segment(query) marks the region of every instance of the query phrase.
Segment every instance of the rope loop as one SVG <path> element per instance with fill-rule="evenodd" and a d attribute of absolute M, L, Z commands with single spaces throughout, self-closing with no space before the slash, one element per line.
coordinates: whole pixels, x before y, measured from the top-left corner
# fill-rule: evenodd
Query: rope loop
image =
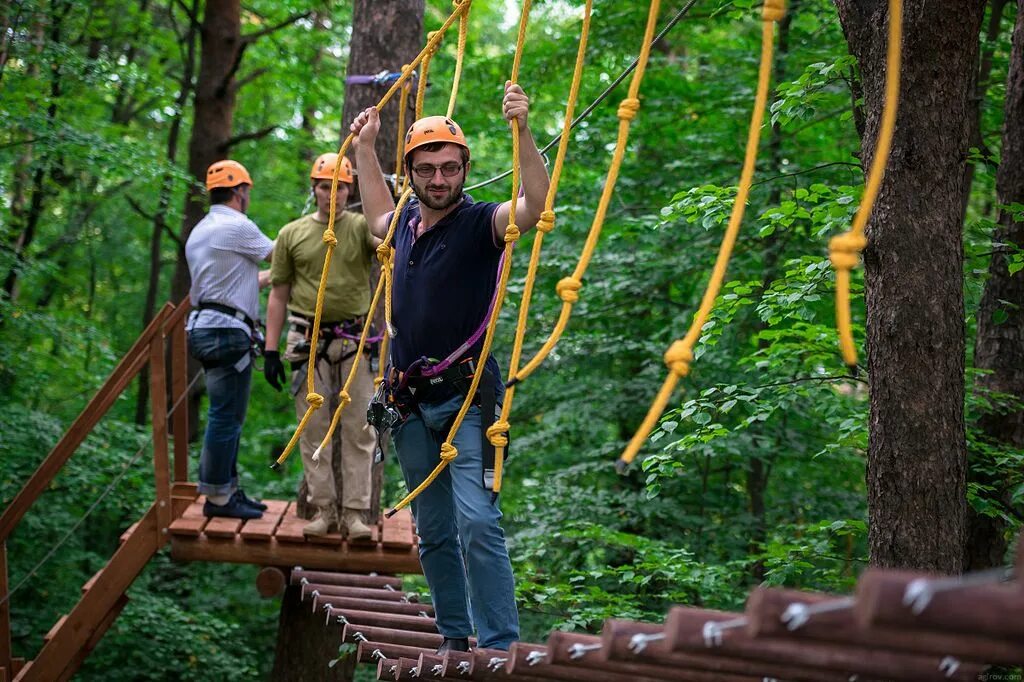
<path fill-rule="evenodd" d="M 376 254 L 378 259 L 382 266 L 386 265 L 391 260 L 392 254 L 392 249 L 388 243 L 381 243 L 376 248 Z"/>
<path fill-rule="evenodd" d="M 337 240 L 335 232 L 332 230 L 326 230 L 323 235 L 323 242 L 327 244 L 330 247 L 335 247 L 337 244 Z"/>
<path fill-rule="evenodd" d="M 440 458 L 442 462 L 449 463 L 458 456 L 458 450 L 450 443 L 446 442 L 442 444 L 440 451 Z"/>
<path fill-rule="evenodd" d="M 679 377 L 685 377 L 688 373 L 690 368 L 690 364 L 693 360 L 693 354 L 688 344 L 682 340 L 676 340 L 664 354 L 664 359 L 665 363 L 671 371 Z"/>
<path fill-rule="evenodd" d="M 620 120 L 629 121 L 634 119 L 640 107 L 640 101 L 636 98 L 626 98 L 621 102 L 617 112 L 617 116 Z"/>
<path fill-rule="evenodd" d="M 784 18 L 786 9 L 785 4 L 785 0 L 764 0 L 762 15 L 763 21 L 767 22 L 774 21 L 778 22 Z"/>
<path fill-rule="evenodd" d="M 508 439 L 505 434 L 509 431 L 511 427 L 509 422 L 504 420 L 497 420 L 486 430 L 486 434 L 491 444 L 495 447 L 506 447 L 508 444 Z"/>
<path fill-rule="evenodd" d="M 541 213 L 540 218 L 535 228 L 540 232 L 545 233 L 549 233 L 553 230 L 556 217 L 554 210 L 546 210 Z"/>
<path fill-rule="evenodd" d="M 440 41 L 431 46 L 429 53 L 431 56 L 437 53 L 440 45 Z M 438 31 L 432 31 L 428 33 L 428 41 L 432 41 Z"/>
<path fill-rule="evenodd" d="M 508 243 L 517 241 L 520 237 L 521 233 L 517 226 L 513 222 L 506 227 L 504 237 L 504 241 Z"/>
<path fill-rule="evenodd" d="M 563 302 L 570 303 L 576 303 L 579 299 L 579 292 L 582 287 L 582 283 L 580 280 L 570 276 L 562 279 L 556 284 L 556 291 Z"/>
<path fill-rule="evenodd" d="M 323 405 L 324 401 L 324 397 L 320 394 L 313 392 L 309 392 L 306 397 L 306 401 L 309 406 L 315 409 L 319 409 Z"/>
<path fill-rule="evenodd" d="M 849 232 L 833 237 L 829 243 L 829 256 L 834 269 L 850 270 L 856 267 L 859 261 L 859 254 L 867 244 L 866 238 L 862 235 Z"/>

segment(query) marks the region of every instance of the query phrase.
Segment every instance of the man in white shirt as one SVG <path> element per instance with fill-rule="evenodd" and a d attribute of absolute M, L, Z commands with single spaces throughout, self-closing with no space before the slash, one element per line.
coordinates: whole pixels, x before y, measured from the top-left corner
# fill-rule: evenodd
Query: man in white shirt
<path fill-rule="evenodd" d="M 190 233 L 185 249 L 192 282 L 190 296 L 194 308 L 187 325 L 190 352 L 203 366 L 210 403 L 206 430 L 200 459 L 198 492 L 207 495 L 203 513 L 208 517 L 259 518 L 267 506 L 246 496 L 238 486 L 237 455 L 248 403 L 252 371 L 251 350 L 258 314 L 260 283 L 267 276 L 260 274 L 259 263 L 271 261 L 274 243 L 245 215 L 249 205 L 252 180 L 245 168 L 235 161 L 226 160 L 213 163 L 207 171 L 206 185 L 211 199 L 211 210 Z"/>

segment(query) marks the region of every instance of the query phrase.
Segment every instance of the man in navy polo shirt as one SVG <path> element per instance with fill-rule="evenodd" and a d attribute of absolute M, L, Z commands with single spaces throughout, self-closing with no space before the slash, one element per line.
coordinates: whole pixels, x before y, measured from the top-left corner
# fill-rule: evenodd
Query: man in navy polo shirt
<path fill-rule="evenodd" d="M 492 304 L 511 203 L 476 203 L 462 190 L 470 167 L 470 149 L 457 123 L 443 116 L 431 116 L 415 122 L 407 134 L 405 164 L 416 198 L 403 209 L 396 229 L 395 244 L 391 362 L 396 371 L 414 377 L 439 366 L 452 365 L 435 381 L 421 380 L 419 388 L 401 398 L 411 402 L 405 420 L 394 427 L 393 436 L 407 486 L 411 489 L 421 483 L 440 461 L 440 446 L 465 396 L 458 388 L 469 383 L 446 380 L 459 373 L 464 380 L 476 370 L 490 373 L 487 383 L 499 395 L 477 398 L 453 441 L 459 454 L 432 484 L 411 503 L 420 539 L 420 560 L 434 600 L 437 628 L 445 639 L 439 650 L 468 650 L 468 639 L 476 625 L 479 647 L 505 649 L 520 637 L 512 572 L 496 502 L 484 482 L 482 404 L 492 406 L 502 397 L 500 371 L 494 357 L 479 358 L 483 341 L 481 330 Z M 523 194 L 517 199 L 516 216 L 522 233 L 536 224 L 542 211 L 549 183 L 546 168 L 527 124 L 528 98 L 520 87 L 506 82 L 503 117 L 519 128 Z M 364 212 L 373 235 L 384 238 L 395 206 L 373 148 L 381 125 L 375 107 L 362 112 L 352 125 Z"/>

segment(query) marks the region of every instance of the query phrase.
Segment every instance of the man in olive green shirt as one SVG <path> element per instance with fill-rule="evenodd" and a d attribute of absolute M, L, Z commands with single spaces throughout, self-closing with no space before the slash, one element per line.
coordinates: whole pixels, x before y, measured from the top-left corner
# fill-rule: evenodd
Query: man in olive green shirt
<path fill-rule="evenodd" d="M 322 154 L 314 164 L 310 176 L 318 210 L 283 227 L 277 238 L 270 279 L 272 287 L 268 303 L 265 377 L 278 391 L 286 380 L 278 346 L 286 316 L 289 324 L 284 357 L 294 369 L 291 383 L 297 417 L 302 418 L 307 408 L 303 388 L 307 361 L 315 362 L 315 391 L 325 397 L 338 394 L 356 359 L 357 338 L 370 303 L 370 268 L 377 243 L 362 215 L 344 210 L 352 188 L 353 176 L 349 159 L 341 157 L 334 229 L 338 241 L 331 260 L 322 312 L 319 347 L 310 353 L 309 342 L 326 249 L 322 236 L 329 219 L 331 185 L 338 154 Z M 340 522 L 332 462 L 332 449 L 329 441 L 314 462 L 313 456 L 327 432 L 332 415 L 326 405 L 313 413 L 299 441 L 310 503 L 318 508 L 317 516 L 304 529 L 305 535 L 318 536 L 339 529 L 351 539 L 366 539 L 372 534 L 364 519 L 370 503 L 372 462 L 376 439 L 365 418 L 365 407 L 373 394 L 373 376 L 366 361 L 360 362 L 349 390 L 352 402 L 341 415 L 343 496 Z"/>

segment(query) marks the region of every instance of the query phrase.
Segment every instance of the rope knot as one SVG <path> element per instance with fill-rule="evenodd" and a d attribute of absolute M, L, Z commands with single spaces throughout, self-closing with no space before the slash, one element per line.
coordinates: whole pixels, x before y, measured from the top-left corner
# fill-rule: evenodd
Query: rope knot
<path fill-rule="evenodd" d="M 772 21 L 780 21 L 784 18 L 786 9 L 785 6 L 785 0 L 764 0 L 762 15 L 762 19 L 767 22 Z"/>
<path fill-rule="evenodd" d="M 428 54 L 430 57 L 437 53 L 440 45 L 440 40 L 438 42 L 430 46 Z M 428 42 L 434 39 L 434 38 L 438 32 L 436 31 L 432 31 L 428 33 Z"/>
<path fill-rule="evenodd" d="M 563 302 L 570 303 L 576 303 L 579 299 L 579 292 L 582 287 L 582 281 L 573 277 L 565 277 L 558 282 L 556 286 L 556 291 Z"/>
<path fill-rule="evenodd" d="M 326 230 L 323 234 L 323 242 L 327 244 L 330 247 L 335 247 L 337 244 L 337 240 L 335 232 L 332 230 Z"/>
<path fill-rule="evenodd" d="M 442 462 L 448 463 L 458 456 L 458 450 L 450 443 L 446 442 L 442 444 L 440 451 L 440 458 Z"/>
<path fill-rule="evenodd" d="M 636 98 L 626 98 L 621 102 L 617 112 L 617 117 L 621 120 L 630 121 L 634 119 L 640 107 L 640 101 Z"/>
<path fill-rule="evenodd" d="M 859 254 L 867 244 L 867 239 L 862 235 L 849 232 L 831 238 L 829 244 L 829 256 L 833 267 L 837 269 L 850 270 L 857 266 L 859 259 Z"/>
<path fill-rule="evenodd" d="M 506 228 L 504 236 L 504 241 L 507 243 L 516 241 L 520 238 L 521 234 L 519 228 L 514 223 L 510 223 Z"/>
<path fill-rule="evenodd" d="M 382 266 L 386 264 L 391 260 L 392 254 L 392 250 L 389 244 L 385 243 L 381 243 L 376 248 L 376 254 L 378 259 Z"/>
<path fill-rule="evenodd" d="M 681 340 L 676 340 L 664 354 L 664 360 L 669 369 L 679 377 L 684 377 L 688 374 L 693 357 L 692 351 L 686 343 Z"/>
<path fill-rule="evenodd" d="M 508 439 L 506 434 L 511 428 L 509 422 L 501 420 L 497 420 L 486 430 L 486 434 L 491 444 L 497 448 L 502 448 L 508 446 Z"/>
<path fill-rule="evenodd" d="M 306 401 L 309 406 L 315 409 L 319 409 L 323 405 L 324 401 L 324 397 L 320 394 L 313 392 L 309 392 L 306 397 Z"/>
<path fill-rule="evenodd" d="M 556 217 L 554 210 L 546 210 L 541 213 L 540 218 L 536 226 L 536 228 L 539 232 L 548 233 L 553 230 Z"/>
<path fill-rule="evenodd" d="M 342 406 L 348 405 L 352 400 L 351 396 L 347 391 L 343 389 L 339 395 L 340 402 Z"/>

